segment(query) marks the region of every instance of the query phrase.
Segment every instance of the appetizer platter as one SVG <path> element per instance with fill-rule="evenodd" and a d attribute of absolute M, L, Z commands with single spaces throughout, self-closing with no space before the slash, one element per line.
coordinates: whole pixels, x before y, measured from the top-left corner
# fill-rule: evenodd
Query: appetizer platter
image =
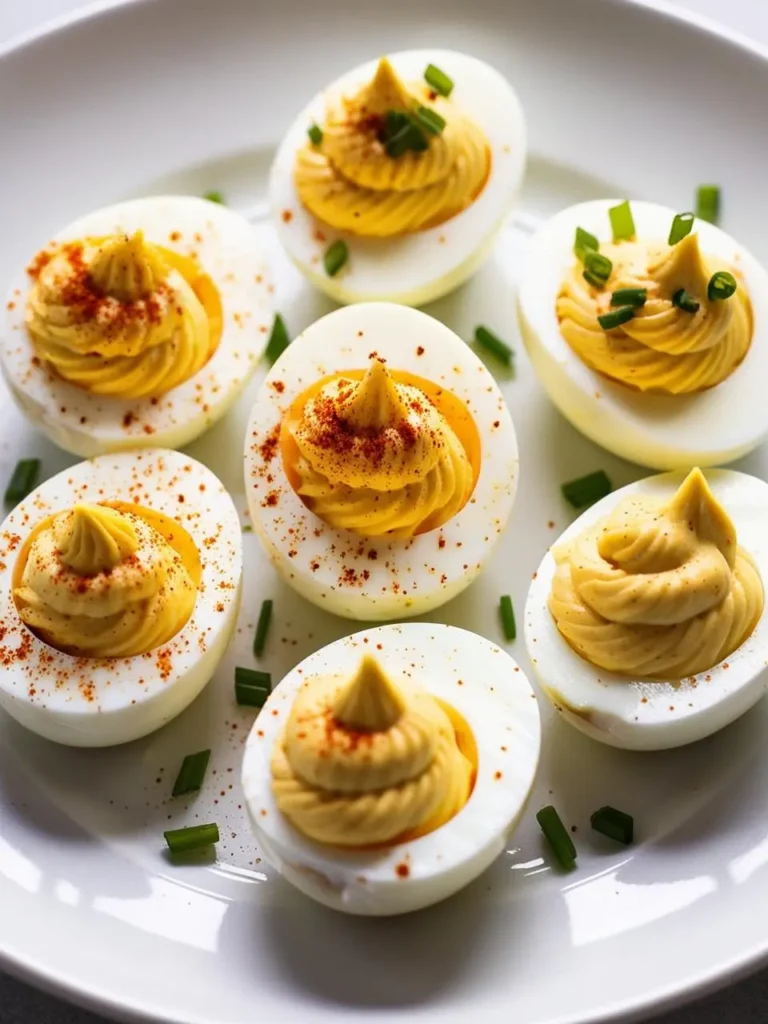
<path fill-rule="evenodd" d="M 362 16 L 351 13 L 347 43 L 311 60 L 254 122 L 212 118 L 208 141 L 181 127 L 173 146 L 153 120 L 135 154 L 115 163 L 107 187 L 89 188 L 109 159 L 76 150 L 72 189 L 27 217 L 11 213 L 0 346 L 5 517 L 0 530 L 0 890 L 12 925 L 0 925 L 0 964 L 118 1018 L 186 1023 L 355 1019 L 518 1019 L 540 1024 L 631 1019 L 763 961 L 768 933 L 747 909 L 764 892 L 765 694 L 768 689 L 768 405 L 765 401 L 768 255 L 732 166 L 691 157 L 665 172 L 663 145 L 598 175 L 565 110 L 543 107 L 532 86 L 542 81 L 520 50 L 492 43 L 502 15 L 488 2 L 465 42 L 452 4 L 443 30 L 361 45 Z M 148 37 L 182 5 L 165 0 L 78 24 L 0 58 L 0 74 L 24 76 L 40 54 L 88 49 L 87 35 L 140 25 Z M 657 13 L 590 0 L 605 40 L 633 25 L 639 38 L 663 24 L 692 64 L 709 46 L 738 64 L 741 50 Z M 516 5 L 503 18 L 543 45 L 545 14 Z M 227 0 L 233 54 L 253 30 L 253 12 Z M 178 35 L 199 50 L 211 12 L 189 14 Z M 95 964 L 110 948 L 142 984 Z M 567 21 L 589 50 L 588 31 L 572 11 Z M 278 39 L 290 15 L 269 5 Z M 540 963 L 563 962 L 556 986 Z M 753 57 L 755 79 L 768 81 L 768 65 Z M 721 949 L 690 936 L 716 931 Z M 8 180 L 24 195 L 15 163 Z"/>

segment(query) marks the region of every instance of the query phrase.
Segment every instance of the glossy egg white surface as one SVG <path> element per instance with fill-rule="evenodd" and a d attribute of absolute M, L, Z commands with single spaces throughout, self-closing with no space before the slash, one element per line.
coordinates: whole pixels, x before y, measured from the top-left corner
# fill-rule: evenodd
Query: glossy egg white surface
<path fill-rule="evenodd" d="M 154 449 L 107 455 L 77 464 L 46 481 L 15 507 L 0 528 L 0 705 L 22 725 L 48 739 L 71 746 L 92 747 L 112 746 L 147 735 L 173 719 L 193 701 L 211 678 L 230 641 L 238 610 L 242 567 L 242 534 L 233 501 L 215 475 L 200 463 L 178 452 Z M 202 577 L 192 615 L 183 628 L 165 646 L 136 657 L 103 659 L 74 657 L 61 652 L 38 639 L 20 619 L 12 595 L 12 577 L 21 544 L 39 521 L 78 502 L 95 502 L 115 500 L 141 505 L 177 520 L 194 540 L 202 563 Z"/>
<path fill-rule="evenodd" d="M 301 205 L 292 179 L 296 153 L 306 144 L 308 127 L 314 123 L 323 124 L 328 96 L 351 95 L 372 79 L 378 61 L 370 61 L 343 75 L 311 100 L 298 116 L 280 144 L 270 175 L 269 193 L 276 230 L 291 259 L 315 286 L 339 303 L 384 299 L 414 305 L 434 300 L 459 286 L 482 264 L 521 187 L 526 159 L 526 126 L 520 101 L 510 83 L 491 66 L 473 57 L 451 50 L 411 50 L 388 55 L 393 67 L 405 82 L 420 81 L 428 64 L 435 64 L 455 81 L 450 100 L 483 129 L 491 149 L 491 171 L 483 191 L 467 209 L 436 227 L 390 239 L 363 238 L 336 231 L 318 221 Z M 349 243 L 349 262 L 335 277 L 326 275 L 322 257 L 329 244 L 341 236 Z"/>
<path fill-rule="evenodd" d="M 768 377 L 768 273 L 746 249 L 718 227 L 696 218 L 693 230 L 699 234 L 702 252 L 737 266 L 748 288 L 754 315 L 754 339 L 745 359 L 725 381 L 706 391 L 683 396 L 648 395 L 608 380 L 585 365 L 562 337 L 556 314 L 556 300 L 561 284 L 576 259 L 573 253 L 575 229 L 580 226 L 604 242 L 612 240 L 608 209 L 623 200 L 605 198 L 568 207 L 547 221 L 530 243 L 519 286 L 518 303 L 521 330 L 529 356 L 541 382 L 556 407 L 588 438 L 619 456 L 655 469 L 688 468 L 693 465 L 709 466 L 733 461 L 751 451 L 768 435 L 768 404 L 765 400 L 765 381 Z M 676 211 L 660 205 L 632 200 L 631 207 L 639 239 L 665 243 Z"/>
<path fill-rule="evenodd" d="M 241 780 L 251 821 L 264 854 L 290 883 L 314 899 L 337 910 L 360 915 L 395 915 L 426 907 L 457 892 L 484 871 L 504 849 L 526 803 L 537 769 L 540 745 L 540 720 L 536 698 L 525 676 L 510 656 L 486 639 L 457 627 L 428 623 L 411 623 L 374 628 L 334 642 L 307 658 L 281 681 L 264 706 L 247 740 Z M 472 794 L 463 809 L 442 827 L 421 838 L 377 851 L 340 851 L 305 838 L 279 813 L 271 792 L 270 757 L 299 688 L 312 675 L 353 672 L 365 652 L 373 651 L 393 678 L 405 676 L 456 708 L 472 729 L 479 753 L 478 774 Z"/>
<path fill-rule="evenodd" d="M 58 446 L 82 458 L 137 447 L 181 447 L 198 437 L 226 413 L 239 396 L 256 368 L 273 314 L 268 270 L 262 242 L 246 219 L 222 205 L 191 196 L 161 196 L 126 201 L 98 210 L 72 223 L 54 237 L 54 243 L 142 229 L 147 240 L 187 256 L 194 255 L 217 287 L 222 303 L 223 331 L 219 346 L 206 364 L 185 382 L 161 396 L 127 400 L 92 394 L 61 379 L 39 363 L 23 323 L 30 278 L 22 271 L 14 282 L 8 298 L 6 323 L 0 335 L 0 367 L 15 399 L 27 416 Z"/>
<path fill-rule="evenodd" d="M 768 690 L 768 611 L 764 610 L 756 628 L 744 644 L 711 670 L 680 681 L 634 680 L 597 668 L 578 655 L 559 634 L 547 604 L 556 567 L 551 551 L 546 554 L 531 585 L 525 609 L 525 643 L 541 687 L 564 719 L 591 737 L 611 745 L 636 750 L 659 750 L 687 744 L 719 731 L 752 707 Z M 732 470 L 710 470 L 705 474 L 709 486 L 734 523 L 739 545 L 753 557 L 765 587 L 768 583 L 768 484 L 754 477 Z M 684 478 L 686 472 L 670 472 L 633 483 L 595 503 L 564 531 L 557 543 L 568 541 L 610 513 L 626 497 L 637 494 L 670 499 Z"/>
<path fill-rule="evenodd" d="M 255 400 L 246 437 L 245 484 L 251 518 L 274 564 L 288 584 L 313 603 L 338 615 L 365 620 L 382 620 L 415 615 L 440 606 L 467 588 L 487 562 L 508 521 L 516 491 L 518 471 L 517 441 L 511 417 L 494 378 L 468 346 L 446 326 L 422 312 L 390 303 L 371 303 L 344 308 L 326 315 L 297 337 L 270 370 Z M 390 369 L 407 371 L 444 386 L 464 402 L 474 419 L 481 438 L 481 471 L 472 497 L 460 512 L 440 528 L 411 538 L 364 538 L 347 530 L 331 528 L 310 511 L 291 487 L 284 472 L 277 439 L 281 419 L 293 400 L 312 384 L 326 376 L 346 370 L 367 368 L 373 351 L 385 359 Z"/>

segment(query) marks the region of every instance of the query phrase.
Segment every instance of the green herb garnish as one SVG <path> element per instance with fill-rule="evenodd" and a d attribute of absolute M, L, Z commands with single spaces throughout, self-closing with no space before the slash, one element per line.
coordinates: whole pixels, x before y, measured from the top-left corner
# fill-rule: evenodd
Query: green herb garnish
<path fill-rule="evenodd" d="M 564 497 L 574 508 L 581 509 L 593 504 L 613 491 L 613 486 L 605 471 L 599 470 L 592 473 L 565 483 L 560 487 Z"/>
<path fill-rule="evenodd" d="M 188 852 L 209 846 L 218 842 L 220 837 L 217 823 L 209 823 L 164 832 L 164 837 L 171 852 L 176 853 Z"/>
<path fill-rule="evenodd" d="M 39 459 L 25 459 L 19 461 L 16 465 L 6 489 L 4 499 L 6 504 L 15 505 L 29 494 L 34 488 L 39 474 L 41 463 Z"/>
<path fill-rule="evenodd" d="M 720 187 L 716 185 L 700 185 L 697 190 L 696 197 L 696 216 L 703 220 L 713 224 L 717 224 L 720 213 L 720 206 L 721 196 Z"/>
<path fill-rule="evenodd" d="M 271 620 L 273 608 L 273 600 L 264 600 L 262 604 L 255 634 L 253 646 L 253 650 L 256 657 L 260 657 L 263 652 Z"/>
<path fill-rule="evenodd" d="M 500 600 L 499 610 L 504 634 L 507 641 L 514 641 L 516 638 L 516 625 L 514 611 L 510 595 L 503 595 Z"/>
<path fill-rule="evenodd" d="M 592 814 L 590 819 L 592 827 L 597 832 L 626 845 L 632 844 L 634 836 L 634 821 L 632 816 L 610 806 L 604 806 Z"/>
<path fill-rule="evenodd" d="M 537 813 L 536 817 L 542 831 L 554 853 L 557 860 L 563 869 L 569 870 L 574 867 L 577 856 L 577 852 L 570 836 L 556 810 L 552 805 L 543 808 Z"/>
<path fill-rule="evenodd" d="M 671 227 L 668 239 L 668 244 L 673 247 L 691 232 L 695 218 L 693 213 L 689 212 L 675 215 Z"/>
<path fill-rule="evenodd" d="M 337 239 L 328 248 L 323 256 L 325 270 L 329 277 L 334 277 L 346 263 L 349 257 L 349 252 L 347 244 L 343 239 Z"/>
<path fill-rule="evenodd" d="M 441 70 L 433 64 L 429 64 L 424 73 L 424 78 L 431 88 L 443 96 L 449 97 L 454 87 L 454 82 Z"/>
<path fill-rule="evenodd" d="M 200 789 L 204 779 L 210 757 L 211 750 L 210 749 L 189 755 L 184 758 L 172 791 L 173 797 L 187 794 Z"/>
<path fill-rule="evenodd" d="M 618 205 L 609 209 L 609 217 L 612 229 L 613 238 L 614 242 L 634 238 L 636 231 L 629 201 L 626 200 Z"/>

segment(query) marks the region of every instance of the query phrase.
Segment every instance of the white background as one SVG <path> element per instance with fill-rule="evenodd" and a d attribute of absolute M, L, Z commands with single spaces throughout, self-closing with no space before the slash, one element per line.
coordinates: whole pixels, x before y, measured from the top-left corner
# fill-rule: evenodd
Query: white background
<path fill-rule="evenodd" d="M 703 1002 L 659 1019 L 657 1024 L 766 1024 L 768 1020 L 768 974 L 763 974 Z M 101 1024 L 100 1020 L 92 1015 L 73 1009 L 0 975 L 0 1024 Z M 719 22 L 768 47 L 768 0 L 671 0 L 677 5 Z M 75 0 L 0 0 L 0 49 L 13 37 L 32 31 L 50 19 L 60 19 L 79 7 L 86 6 Z M 578 0 L 562 0 L 563 3 L 574 3 Z M 627 0 L 612 0 L 619 4 Z"/>

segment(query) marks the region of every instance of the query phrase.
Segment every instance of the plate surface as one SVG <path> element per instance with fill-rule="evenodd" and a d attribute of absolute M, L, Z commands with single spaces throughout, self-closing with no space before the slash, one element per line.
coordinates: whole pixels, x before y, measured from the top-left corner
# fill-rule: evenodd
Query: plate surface
<path fill-rule="evenodd" d="M 430 911 L 390 922 L 347 919 L 309 903 L 265 869 L 246 824 L 237 783 L 242 747 L 253 714 L 232 704 L 232 666 L 249 663 L 252 632 L 262 597 L 275 598 L 275 619 L 264 664 L 278 678 L 319 645 L 354 631 L 357 626 L 310 608 L 276 579 L 252 534 L 244 534 L 246 569 L 240 632 L 214 681 L 180 719 L 146 740 L 108 752 L 66 750 L 37 739 L 0 718 L 0 947 L 3 966 L 96 1009 L 126 1019 L 195 1024 L 356 1020 L 523 1021 L 527 1024 L 571 1024 L 633 1018 L 734 977 L 766 960 L 768 923 L 753 909 L 768 900 L 768 767 L 766 702 L 726 731 L 692 748 L 650 756 L 600 747 L 556 720 L 544 703 L 544 759 L 531 808 L 508 850 L 471 889 Z M 483 271 L 464 289 L 428 309 L 467 338 L 480 321 L 516 345 L 517 378 L 499 377 L 519 433 L 521 473 L 516 510 L 491 571 L 432 619 L 458 624 L 501 642 L 495 611 L 500 593 L 511 593 L 521 615 L 528 583 L 543 552 L 572 518 L 558 493 L 561 481 L 604 466 L 618 487 L 642 474 L 579 436 L 550 406 L 532 374 L 516 331 L 514 282 L 532 224 L 565 204 L 609 194 L 628 194 L 687 209 L 698 181 L 720 181 L 725 193 L 724 225 L 766 262 L 768 240 L 754 212 L 766 207 L 768 143 L 763 129 L 768 63 L 760 54 L 648 8 L 595 0 L 476 0 L 414 5 L 408 0 L 366 6 L 352 0 L 255 2 L 248 0 L 156 0 L 123 7 L 30 42 L 0 59 L 2 222 L 0 280 L 7 281 L 52 232 L 86 210 L 128 195 L 219 188 L 274 243 L 262 202 L 274 143 L 311 94 L 346 67 L 402 46 L 456 47 L 488 60 L 512 79 L 527 111 L 533 153 L 522 205 Z M 257 381 L 234 411 L 189 450 L 218 472 L 243 512 L 241 454 L 246 418 Z M 162 857 L 162 830 L 197 820 L 217 819 L 223 832 L 217 862 L 175 868 Z M 49 475 L 69 462 L 23 422 L 4 393 L 0 397 L 0 481 L 20 456 L 40 456 Z M 577 830 L 579 870 L 565 877 L 550 867 L 531 811 L 551 801 Z M 294 334 L 331 306 L 310 291 L 275 248 L 277 302 Z M 639 842 L 621 853 L 588 830 L 588 813 L 606 802 L 633 811 Z M 177 766 L 185 752 L 209 746 L 215 750 L 206 787 L 196 801 L 168 800 Z M 768 455 L 760 450 L 737 467 L 768 478 Z M 522 640 L 509 650 L 527 668 Z"/>

